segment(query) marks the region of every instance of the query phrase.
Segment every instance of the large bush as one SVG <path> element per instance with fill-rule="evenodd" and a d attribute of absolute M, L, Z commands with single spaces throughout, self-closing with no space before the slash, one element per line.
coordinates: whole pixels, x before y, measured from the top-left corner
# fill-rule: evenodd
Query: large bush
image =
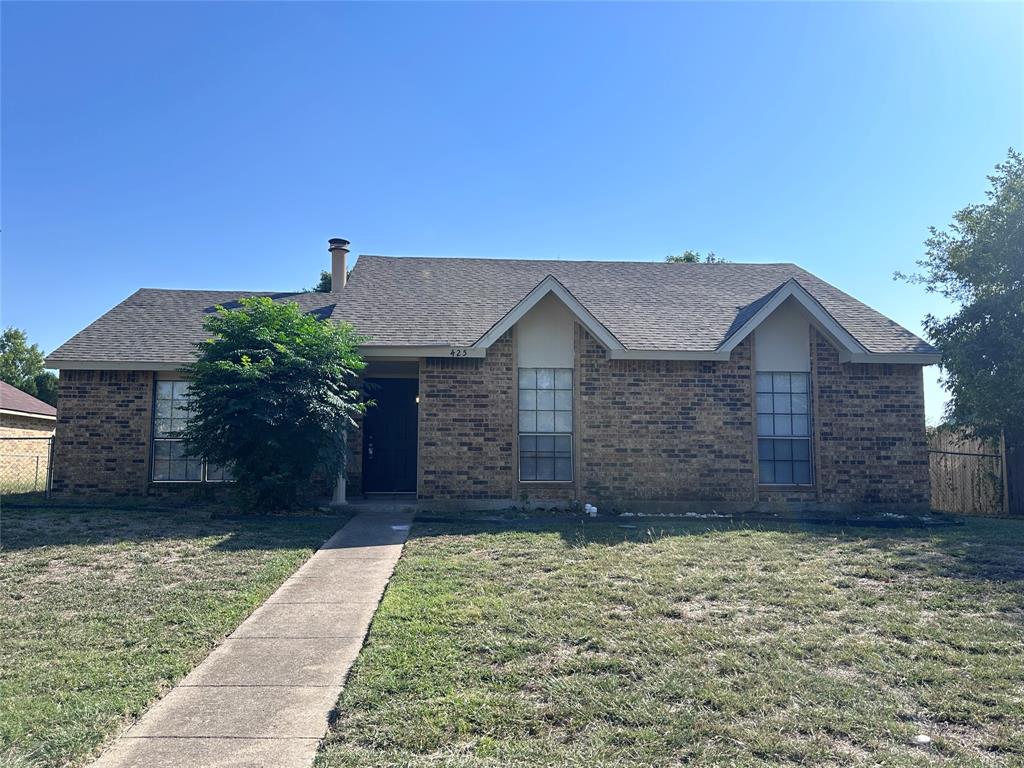
<path fill-rule="evenodd" d="M 275 303 L 268 298 L 242 299 L 238 309 L 219 308 L 203 325 L 212 338 L 197 345 L 198 359 L 183 370 L 191 381 L 190 404 L 193 416 L 185 432 L 189 452 L 230 471 L 242 496 L 263 509 L 294 507 L 314 473 L 331 478 L 345 467 L 345 434 L 363 408 L 355 378 L 365 364 L 356 350 L 361 340 L 350 325 L 333 323 L 303 313 L 296 303 Z"/>

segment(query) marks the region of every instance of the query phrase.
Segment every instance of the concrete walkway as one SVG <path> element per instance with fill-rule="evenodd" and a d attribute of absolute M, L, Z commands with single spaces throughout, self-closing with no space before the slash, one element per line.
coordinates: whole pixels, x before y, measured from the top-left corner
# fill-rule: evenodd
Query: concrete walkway
<path fill-rule="evenodd" d="M 93 764 L 94 768 L 195 768 L 306 768 L 312 761 L 348 671 L 360 650 L 368 627 L 407 537 L 411 516 L 392 507 L 361 512 L 339 531 L 199 665 L 125 733 Z"/>

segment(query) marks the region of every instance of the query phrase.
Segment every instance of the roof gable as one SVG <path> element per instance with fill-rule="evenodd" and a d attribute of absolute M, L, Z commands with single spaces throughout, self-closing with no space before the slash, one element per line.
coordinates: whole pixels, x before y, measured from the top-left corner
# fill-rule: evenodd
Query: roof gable
<path fill-rule="evenodd" d="M 558 298 L 576 318 L 585 329 L 607 349 L 625 349 L 618 339 L 601 324 L 578 299 L 569 292 L 554 276 L 549 274 L 542 280 L 519 302 L 513 307 L 472 345 L 475 348 L 487 348 L 510 329 L 548 294 L 552 294 Z"/>
<path fill-rule="evenodd" d="M 791 278 L 756 302 L 756 309 L 749 313 L 740 313 L 746 315 L 744 321 L 732 330 L 719 346 L 719 351 L 730 352 L 751 333 L 788 299 L 792 298 L 808 312 L 818 328 L 826 333 L 839 348 L 851 354 L 862 354 L 868 352 L 812 295 L 807 292 L 795 278 Z"/>

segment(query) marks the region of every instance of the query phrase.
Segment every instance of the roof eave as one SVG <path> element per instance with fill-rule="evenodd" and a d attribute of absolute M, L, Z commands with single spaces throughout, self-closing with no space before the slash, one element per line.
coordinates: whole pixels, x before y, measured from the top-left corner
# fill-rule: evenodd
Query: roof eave
<path fill-rule="evenodd" d="M 730 352 L 725 352 L 718 350 L 676 350 L 654 349 L 613 349 L 608 351 L 607 357 L 611 359 L 624 360 L 672 360 L 695 361 L 727 361 L 730 357 Z"/>
<path fill-rule="evenodd" d="M 134 360 L 126 361 L 75 359 L 56 359 L 48 356 L 44 362 L 47 368 L 59 370 L 137 370 L 160 371 L 175 371 L 192 361 L 187 360 L 178 362 Z"/>
<path fill-rule="evenodd" d="M 542 299 L 550 293 L 555 295 L 569 310 L 586 330 L 600 342 L 608 351 L 625 350 L 624 345 L 559 281 L 550 273 L 543 279 L 521 300 L 513 307 L 471 346 L 477 349 L 485 349 L 499 339 Z"/>
<path fill-rule="evenodd" d="M 51 421 L 56 421 L 57 417 L 55 414 L 48 414 L 5 408 L 0 408 L 0 414 L 28 418 L 41 419 Z"/>
<path fill-rule="evenodd" d="M 875 352 L 853 353 L 840 351 L 840 362 L 848 363 L 875 363 L 925 365 L 941 364 L 941 354 L 937 352 L 891 352 L 879 353 Z"/>

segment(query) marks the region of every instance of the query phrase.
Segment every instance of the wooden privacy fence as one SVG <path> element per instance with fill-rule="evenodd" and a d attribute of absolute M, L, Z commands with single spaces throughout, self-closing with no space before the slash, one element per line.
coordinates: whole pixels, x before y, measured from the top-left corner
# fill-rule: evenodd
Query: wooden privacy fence
<path fill-rule="evenodd" d="M 928 437 L 932 508 L 939 511 L 970 515 L 995 515 L 1006 514 L 1006 463 L 1002 443 L 967 437 L 953 430 L 930 430 Z"/>

